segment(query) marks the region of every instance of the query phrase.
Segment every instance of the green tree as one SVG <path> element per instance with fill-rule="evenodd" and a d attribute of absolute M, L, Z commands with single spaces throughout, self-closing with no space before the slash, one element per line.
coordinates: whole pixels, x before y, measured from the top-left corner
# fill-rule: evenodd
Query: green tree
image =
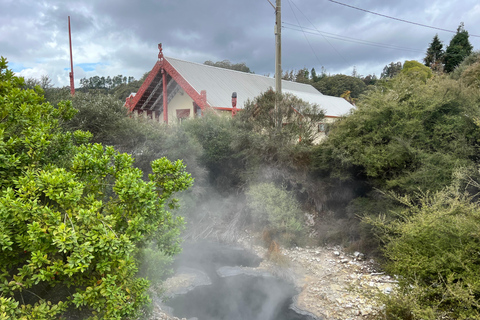
<path fill-rule="evenodd" d="M 378 85 L 368 92 L 358 103 L 352 114 L 339 121 L 333 126 L 325 143 L 319 146 L 316 152 L 316 164 L 320 173 L 325 172 L 343 177 L 364 176 L 374 186 L 381 189 L 392 189 L 403 192 L 412 192 L 420 190 L 439 190 L 450 183 L 455 168 L 474 166 L 477 160 L 478 142 L 480 138 L 478 128 L 474 120 L 478 115 L 479 92 L 465 87 L 457 81 L 441 78 L 426 82 L 406 75 L 400 75 L 382 85 Z"/>
<path fill-rule="evenodd" d="M 310 72 L 311 76 L 311 80 L 312 82 L 316 82 L 320 79 L 319 78 L 317 74 L 315 68 L 312 68 Z"/>
<path fill-rule="evenodd" d="M 74 97 L 66 97 L 66 99 L 71 99 L 73 107 L 78 111 L 72 119 L 64 124 L 65 128 L 70 131 L 80 130 L 87 131 L 93 134 L 93 142 L 109 145 L 116 145 L 123 137 L 123 131 L 121 126 L 125 126 L 125 122 L 132 119 L 127 119 L 127 111 L 122 102 L 116 99 L 111 95 L 77 92 Z"/>
<path fill-rule="evenodd" d="M 479 62 L 480 62 L 480 51 L 474 51 L 467 57 L 456 67 L 454 71 L 450 73 L 450 77 L 457 80 L 461 78 L 464 71 L 470 67 L 470 66 Z"/>
<path fill-rule="evenodd" d="M 269 135 L 279 138 L 283 136 L 289 144 L 298 142 L 300 139 L 303 144 L 311 144 L 315 139 L 318 134 L 316 124 L 324 118 L 324 111 L 317 105 L 312 105 L 290 94 L 277 95 L 272 89 L 255 98 L 253 101 L 248 101 L 242 111 L 234 119 L 236 125 L 248 132 L 252 132 Z M 277 126 L 279 118 L 282 126 Z"/>
<path fill-rule="evenodd" d="M 463 72 L 461 77 L 461 81 L 468 86 L 472 86 L 474 88 L 480 89 L 480 60 L 469 67 Z"/>
<path fill-rule="evenodd" d="M 438 33 L 434 37 L 427 50 L 425 58 L 423 60 L 425 64 L 425 66 L 430 67 L 433 69 L 437 68 L 437 66 L 441 65 L 443 61 L 444 52 L 442 43 L 438 37 Z"/>
<path fill-rule="evenodd" d="M 402 68 L 402 63 L 400 62 L 395 62 L 397 63 L 392 62 L 391 63 L 385 66 L 381 74 L 380 78 L 383 79 L 390 79 L 394 77 L 401 72 Z"/>
<path fill-rule="evenodd" d="M 335 75 L 323 77 L 312 85 L 323 94 L 328 95 L 340 97 L 344 92 L 348 91 L 352 92 L 350 94 L 353 98 L 357 98 L 363 93 L 366 88 L 365 83 L 360 79 L 356 77 L 340 74 Z"/>
<path fill-rule="evenodd" d="M 249 73 L 254 73 L 254 72 L 250 70 L 250 69 L 244 62 L 238 63 L 233 63 L 228 60 L 219 61 L 215 62 L 209 60 L 204 62 L 205 65 L 207 65 L 222 68 L 234 70 Z"/>
<path fill-rule="evenodd" d="M 282 79 L 284 80 L 291 81 L 295 81 L 295 72 L 292 68 L 292 70 L 285 70 L 282 74 Z"/>
<path fill-rule="evenodd" d="M 307 68 L 299 69 L 295 76 L 295 82 L 304 83 L 309 83 L 310 81 L 310 74 Z"/>
<path fill-rule="evenodd" d="M 374 85 L 378 80 L 377 76 L 374 74 L 372 75 L 370 74 L 362 78 L 362 80 L 365 84 L 366 86 L 370 85 Z"/>
<path fill-rule="evenodd" d="M 410 61 L 405 61 L 403 68 L 401 72 L 403 74 L 412 76 L 422 80 L 423 81 L 425 81 L 433 76 L 432 70 L 419 62 L 418 62 L 414 60 Z"/>
<path fill-rule="evenodd" d="M 445 52 L 444 60 L 445 66 L 445 72 L 451 72 L 468 56 L 472 53 L 473 47 L 469 41 L 469 36 L 468 32 L 464 29 L 464 25 L 462 22 L 457 29 L 457 32 L 451 40 Z"/>
<path fill-rule="evenodd" d="M 137 276 L 139 263 L 136 257 L 153 244 L 160 251 L 170 256 L 179 251 L 178 241 L 179 229 L 183 222 L 166 210 L 166 206 L 175 207 L 173 194 L 189 187 L 193 181 L 180 160 L 174 163 L 164 158 L 152 162 L 152 173 L 147 181 L 143 181 L 141 170 L 134 168 L 132 156 L 118 153 L 111 147 L 87 143 L 91 135 L 80 131 L 73 133 L 62 131 L 60 124 L 70 119 L 76 113 L 69 102 L 64 102 L 55 107 L 45 102 L 41 91 L 25 90 L 23 79 L 15 77 L 7 67 L 6 59 L 1 58 L 0 66 L 0 319 L 55 319 L 64 315 L 110 319 L 133 318 L 138 314 L 139 308 L 147 302 L 148 280 Z"/>

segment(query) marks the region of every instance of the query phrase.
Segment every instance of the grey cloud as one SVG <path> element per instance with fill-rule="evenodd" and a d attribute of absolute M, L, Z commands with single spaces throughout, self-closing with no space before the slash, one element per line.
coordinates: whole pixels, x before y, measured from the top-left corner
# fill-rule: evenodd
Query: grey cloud
<path fill-rule="evenodd" d="M 221 60 L 228 59 L 233 62 L 244 62 L 257 74 L 274 74 L 274 10 L 266 0 L 246 0 L 242 1 L 224 0 L 144 0 L 140 1 L 120 0 L 94 0 L 72 1 L 48 0 L 40 2 L 25 1 L 5 2 L 3 7 L 7 13 L 0 23 L 0 38 L 1 54 L 19 65 L 48 68 L 57 60 L 61 68 L 53 70 L 62 80 L 63 60 L 68 59 L 67 16 L 71 15 L 74 50 L 74 60 L 86 63 L 103 63 L 110 67 L 101 72 L 116 72 L 137 77 L 150 70 L 156 60 L 157 43 L 163 42 L 165 54 L 174 53 L 179 58 L 201 63 L 207 60 Z M 323 66 L 331 73 L 351 71 L 355 65 L 359 74 L 375 73 L 379 76 L 384 65 L 392 61 L 421 60 L 428 45 L 435 34 L 447 45 L 453 34 L 420 27 L 388 19 L 336 4 L 326 0 L 282 0 L 282 21 L 353 38 L 419 50 L 414 52 L 383 48 L 321 37 L 292 30 L 286 24 L 282 38 L 283 70 L 315 67 L 318 71 Z M 434 1 L 402 0 L 398 1 L 370 0 L 338 0 L 346 3 L 372 11 L 416 22 L 455 30 L 461 21 L 465 22 L 466 29 L 472 34 L 480 34 L 480 28 L 474 15 L 468 12 L 477 5 L 477 0 L 453 1 Z M 480 45 L 479 38 L 470 38 L 476 50 Z M 92 47 L 102 52 L 88 52 Z M 102 61 L 87 61 L 93 57 Z"/>

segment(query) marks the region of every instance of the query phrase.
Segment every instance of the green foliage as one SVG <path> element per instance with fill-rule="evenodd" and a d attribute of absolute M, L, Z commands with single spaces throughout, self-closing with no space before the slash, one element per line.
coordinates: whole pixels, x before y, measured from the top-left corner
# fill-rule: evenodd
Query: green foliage
<path fill-rule="evenodd" d="M 319 173 L 332 170 L 331 174 L 344 177 L 365 175 L 375 187 L 411 192 L 417 190 L 439 190 L 450 183 L 455 168 L 473 166 L 477 158 L 477 151 L 480 133 L 474 120 L 478 115 L 479 92 L 464 87 L 458 82 L 444 78 L 433 79 L 426 83 L 404 76 L 399 76 L 382 86 L 378 86 L 372 90 L 358 103 L 357 108 L 351 115 L 337 122 L 330 132 L 328 140 L 316 150 L 315 164 Z"/>
<path fill-rule="evenodd" d="M 456 80 L 460 79 L 464 71 L 472 65 L 478 62 L 480 62 L 480 51 L 477 51 L 473 52 L 468 56 L 456 67 L 454 71 L 449 74 L 451 78 Z"/>
<path fill-rule="evenodd" d="M 420 79 L 425 82 L 433 76 L 432 70 L 429 68 L 414 60 L 410 61 L 405 61 L 403 68 L 401 72 L 403 74 Z"/>
<path fill-rule="evenodd" d="M 288 70 L 284 71 L 282 75 L 282 79 L 285 80 L 297 82 L 302 83 L 310 83 L 310 73 L 307 68 L 304 68 L 297 71 L 295 70 Z M 312 74 L 312 82 L 314 78 L 317 82 L 319 80 L 317 77 L 314 69 L 312 69 L 313 73 Z"/>
<path fill-rule="evenodd" d="M 123 84 L 131 83 L 137 81 L 131 76 L 127 77 L 122 75 L 118 75 L 111 78 L 110 76 L 104 77 L 96 76 L 88 78 L 84 78 L 80 79 L 80 84 L 83 89 L 113 89 Z"/>
<path fill-rule="evenodd" d="M 366 85 L 360 78 L 341 74 L 336 75 L 323 77 L 313 84 L 314 87 L 323 94 L 328 95 L 340 97 L 344 93 L 347 91 L 350 91 L 353 98 L 357 98 L 366 90 Z"/>
<path fill-rule="evenodd" d="M 255 185 L 251 185 L 246 192 L 247 200 L 247 205 L 251 211 L 255 226 L 259 229 L 268 229 L 279 235 L 281 239 L 287 240 L 292 239 L 291 235 L 294 235 L 293 239 L 298 238 L 303 231 L 302 214 L 299 203 L 295 198 L 292 192 L 287 191 L 285 188 L 279 188 L 273 183 L 260 183 Z M 292 243 L 286 243 L 291 245 Z"/>
<path fill-rule="evenodd" d="M 318 131 L 316 124 L 323 118 L 324 112 L 316 106 L 308 104 L 293 96 L 287 95 L 278 98 L 275 92 L 267 91 L 253 101 L 248 102 L 242 111 L 238 113 L 233 122 L 234 139 L 232 141 L 232 148 L 245 169 L 242 173 L 244 181 L 255 181 L 264 167 L 273 168 L 280 170 L 294 170 L 307 167 L 310 160 L 309 151 Z M 282 126 L 275 125 L 276 119 L 281 119 Z M 278 99 L 277 104 L 277 113 L 275 113 L 275 99 Z"/>
<path fill-rule="evenodd" d="M 438 33 L 434 37 L 427 50 L 425 58 L 423 60 L 425 64 L 425 66 L 430 67 L 433 69 L 435 69 L 437 65 L 442 64 L 444 54 L 443 45 L 438 37 Z"/>
<path fill-rule="evenodd" d="M 111 145 L 121 152 L 127 152 L 135 157 L 134 165 L 142 170 L 146 180 L 151 172 L 151 162 L 156 159 L 166 157 L 172 161 L 182 159 L 189 168 L 189 172 L 199 181 L 205 177 L 204 168 L 200 167 L 198 159 L 201 155 L 201 147 L 196 140 L 191 138 L 181 127 L 173 126 L 165 126 L 160 123 L 142 118 L 134 118 L 128 117 L 127 112 L 122 103 L 112 95 L 90 92 L 86 93 L 78 92 L 72 98 L 68 90 L 64 92 L 56 92 L 54 96 L 49 94 L 53 101 L 60 99 L 70 100 L 73 106 L 78 112 L 69 122 L 62 122 L 63 129 L 71 131 L 76 130 L 89 131 L 93 136 L 91 141 L 107 145 Z"/>
<path fill-rule="evenodd" d="M 402 63 L 400 62 L 395 62 L 397 63 L 392 62 L 391 63 L 385 66 L 381 74 L 380 78 L 383 79 L 390 79 L 394 77 L 401 72 L 402 68 Z"/>
<path fill-rule="evenodd" d="M 375 74 L 371 75 L 370 74 L 362 78 L 362 80 L 367 86 L 371 85 L 375 85 L 378 80 L 377 76 Z"/>
<path fill-rule="evenodd" d="M 152 163 L 153 171 L 148 182 L 144 181 L 142 171 L 132 166 L 134 160 L 130 155 L 118 153 L 111 147 L 85 143 L 92 135 L 79 131 L 72 133 L 62 131 L 60 124 L 74 116 L 75 112 L 69 101 L 53 107 L 34 91 L 22 89 L 23 82 L 7 69 L 6 61 L 2 58 L 0 68 L 0 164 L 0 317 L 32 319 L 54 319 L 66 314 L 86 317 L 115 319 L 135 317 L 140 307 L 148 301 L 146 293 L 148 280 L 137 277 L 138 265 L 137 255 L 139 248 L 155 245 L 163 253 L 171 255 L 179 251 L 178 241 L 179 229 L 184 222 L 164 209 L 167 203 L 176 203 L 171 194 L 188 188 L 192 183 L 192 179 L 181 162 L 172 163 L 165 159 L 158 159 Z"/>
<path fill-rule="evenodd" d="M 241 182 L 241 178 L 238 176 L 239 170 L 244 168 L 232 148 L 232 144 L 234 136 L 232 121 L 230 117 L 223 117 L 211 112 L 206 112 L 202 118 L 192 119 L 182 124 L 183 129 L 201 145 L 203 151 L 199 158 L 200 163 L 208 169 L 209 175 L 209 183 L 216 188 L 218 192 L 223 193 L 231 192 L 233 188 L 238 186 Z"/>
<path fill-rule="evenodd" d="M 480 61 L 479 61 L 466 69 L 462 74 L 462 82 L 466 85 L 470 87 L 470 86 L 477 89 L 480 89 Z"/>
<path fill-rule="evenodd" d="M 248 127 L 251 131 L 264 134 L 266 138 L 270 135 L 283 136 L 295 144 L 298 140 L 304 144 L 311 144 L 315 139 L 318 132 L 316 124 L 324 118 L 324 111 L 317 105 L 311 105 L 294 96 L 286 93 L 279 97 L 272 89 L 255 98 L 253 101 L 248 101 L 241 112 L 235 118 L 235 123 L 242 126 Z"/>
<path fill-rule="evenodd" d="M 154 287 L 157 293 L 161 286 L 161 282 L 167 278 L 167 277 L 172 275 L 173 271 L 171 267 L 173 262 L 173 257 L 158 249 L 154 243 L 149 244 L 151 245 L 141 248 L 136 256 L 139 263 L 139 269 L 138 276 L 148 279 L 151 287 Z"/>
<path fill-rule="evenodd" d="M 127 111 L 122 102 L 109 95 L 105 95 L 77 92 L 74 97 L 68 97 L 72 102 L 73 107 L 79 112 L 68 122 L 64 123 L 64 128 L 70 131 L 79 130 L 88 131 L 93 134 L 93 142 L 104 143 L 102 144 L 113 145 L 122 137 L 117 137 L 122 131 L 121 127 L 126 125 Z"/>
<path fill-rule="evenodd" d="M 398 276 L 400 289 L 397 297 L 386 298 L 393 320 L 395 313 L 398 319 L 409 319 L 401 314 L 408 310 L 412 319 L 476 319 L 480 317 L 480 282 L 478 278 L 480 261 L 480 210 L 479 203 L 468 196 L 463 195 L 451 189 L 423 195 L 413 199 L 407 197 L 399 199 L 406 208 L 394 221 L 387 222 L 381 218 L 368 221 L 376 227 L 386 245 L 384 249 L 385 255 L 388 259 L 386 266 L 387 271 Z"/>
<path fill-rule="evenodd" d="M 244 62 L 238 63 L 233 63 L 228 60 L 219 61 L 215 62 L 209 60 L 204 62 L 205 65 L 207 65 L 221 68 L 234 70 L 249 73 L 254 73 L 254 72 L 250 70 L 250 69 Z"/>
<path fill-rule="evenodd" d="M 470 44 L 468 32 L 464 28 L 463 22 L 461 23 L 457 29 L 457 32 L 451 40 L 445 52 L 444 60 L 445 66 L 445 72 L 449 73 L 453 71 L 464 59 L 472 53 L 473 46 Z"/>

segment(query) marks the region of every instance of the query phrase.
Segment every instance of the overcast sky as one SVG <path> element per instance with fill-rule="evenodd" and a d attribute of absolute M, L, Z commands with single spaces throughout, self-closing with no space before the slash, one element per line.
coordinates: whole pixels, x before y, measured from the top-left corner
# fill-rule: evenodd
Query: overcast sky
<path fill-rule="evenodd" d="M 201 63 L 207 60 L 218 61 L 227 59 L 234 63 L 245 62 L 248 67 L 257 74 L 274 76 L 275 39 L 274 34 L 275 12 L 268 0 L 79 0 L 0 0 L 2 15 L 0 19 L 0 54 L 8 59 L 10 68 L 22 76 L 38 78 L 47 74 L 56 86 L 69 86 L 68 15 L 71 20 L 75 82 L 84 77 L 125 75 L 139 78 L 155 64 L 158 52 L 157 44 L 161 42 L 166 56 Z M 393 61 L 422 60 L 429 45 L 436 33 L 447 46 L 454 34 L 394 20 L 325 0 L 282 0 L 282 54 L 283 70 L 314 68 L 320 73 L 323 66 L 328 74 L 342 73 L 351 75 L 354 67 L 360 75 L 375 74 L 380 75 L 384 66 Z M 377 13 L 434 27 L 455 31 L 463 21 L 475 51 L 480 49 L 480 2 L 476 0 L 451 1 L 387 0 L 337 0 L 343 3 Z"/>

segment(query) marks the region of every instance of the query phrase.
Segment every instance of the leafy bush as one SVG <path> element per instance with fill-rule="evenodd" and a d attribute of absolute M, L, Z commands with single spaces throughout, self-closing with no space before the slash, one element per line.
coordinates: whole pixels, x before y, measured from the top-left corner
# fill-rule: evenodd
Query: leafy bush
<path fill-rule="evenodd" d="M 293 244 L 294 239 L 299 237 L 303 230 L 302 216 L 302 212 L 299 204 L 292 193 L 282 188 L 277 187 L 272 183 L 262 183 L 250 186 L 246 192 L 247 198 L 247 205 L 251 211 L 254 224 L 257 228 L 266 228 L 271 230 L 278 235 L 288 244 Z"/>
<path fill-rule="evenodd" d="M 462 73 L 461 80 L 464 84 L 468 86 L 472 86 L 473 88 L 480 89 L 480 59 L 477 60 L 479 61 L 475 63 L 470 66 Z"/>
<path fill-rule="evenodd" d="M 324 118 L 324 111 L 317 105 L 310 104 L 290 94 L 277 95 L 273 90 L 269 90 L 257 97 L 252 101 L 247 101 L 242 111 L 238 113 L 234 119 L 234 123 L 240 130 L 247 131 L 251 131 L 261 134 L 264 140 L 275 139 L 275 143 L 283 142 L 287 145 L 300 143 L 306 145 L 311 145 L 315 139 L 318 132 L 316 124 Z"/>
<path fill-rule="evenodd" d="M 381 237 L 385 243 L 384 253 L 388 261 L 385 267 L 387 271 L 398 276 L 400 283 L 399 294 L 408 297 L 410 311 L 414 319 L 478 319 L 480 315 L 480 283 L 478 275 L 480 271 L 480 203 L 472 201 L 471 197 L 461 194 L 451 188 L 446 190 L 413 198 L 404 197 L 399 199 L 406 208 L 395 221 L 387 222 L 382 219 L 369 220 L 380 233 Z M 391 310 L 404 309 L 395 307 L 402 303 L 402 299 L 392 298 L 386 300 Z M 405 317 L 397 315 L 401 320 Z"/>
<path fill-rule="evenodd" d="M 70 102 L 61 103 L 56 107 L 44 102 L 44 98 L 33 90 L 23 90 L 23 81 L 8 70 L 6 60 L 0 59 L 0 318 L 55 319 L 65 314 L 80 313 L 77 315 L 113 319 L 134 318 L 140 307 L 148 301 L 146 291 L 149 282 L 145 279 L 137 277 L 139 249 L 155 244 L 156 248 L 169 256 L 179 251 L 178 237 L 183 221 L 165 209 L 166 204 L 176 204 L 171 197 L 175 192 L 187 189 L 193 181 L 181 161 L 171 162 L 164 158 L 153 161 L 149 181 L 144 181 L 142 171 L 133 167 L 133 158 L 126 154 L 120 154 L 112 148 L 86 142 L 92 135 L 79 131 L 72 133 L 63 131 L 59 123 L 69 120 L 75 113 Z"/>
<path fill-rule="evenodd" d="M 461 78 L 464 71 L 472 65 L 478 62 L 480 62 L 480 51 L 474 51 L 468 56 L 456 67 L 454 71 L 450 73 L 450 77 L 453 79 L 457 80 Z"/>
<path fill-rule="evenodd" d="M 328 95 L 340 97 L 345 91 L 350 91 L 352 98 L 357 98 L 365 91 L 367 86 L 362 79 L 352 76 L 345 75 L 341 74 L 336 75 L 323 77 L 313 84 L 314 87 L 323 94 Z"/>
<path fill-rule="evenodd" d="M 125 126 L 125 121 L 127 117 L 127 111 L 122 102 L 109 95 L 87 93 L 77 92 L 74 97 L 69 97 L 66 99 L 71 99 L 73 107 L 78 111 L 72 119 L 64 124 L 65 128 L 70 131 L 80 130 L 87 131 L 93 134 L 93 138 L 92 142 L 102 143 L 108 145 L 114 145 L 119 141 L 125 138 L 118 134 L 123 132 L 122 126 Z"/>
<path fill-rule="evenodd" d="M 378 85 L 361 99 L 353 113 L 337 122 L 332 129 L 326 142 L 318 147 L 314 159 L 314 165 L 319 173 L 328 173 L 346 178 L 354 176 L 364 176 L 376 187 L 382 189 L 391 189 L 403 192 L 414 192 L 418 190 L 439 190 L 451 182 L 453 172 L 456 168 L 473 166 L 478 157 L 477 150 L 480 139 L 480 132 L 475 122 L 478 115 L 479 92 L 465 87 L 460 83 L 446 78 L 438 77 L 425 82 L 400 75 L 383 85 Z"/>
<path fill-rule="evenodd" d="M 215 188 L 217 192 L 224 194 L 230 192 L 242 182 L 239 172 L 243 167 L 239 157 L 235 153 L 232 149 L 232 143 L 234 136 L 232 121 L 230 117 L 220 116 L 212 112 L 206 112 L 202 118 L 198 118 L 187 121 L 182 124 L 183 129 L 189 136 L 194 138 L 198 144 L 202 147 L 202 151 L 198 158 L 200 164 L 208 169 L 209 179 L 209 183 Z"/>
<path fill-rule="evenodd" d="M 403 74 L 409 75 L 418 79 L 420 79 L 425 82 L 429 79 L 432 78 L 433 74 L 432 70 L 428 67 L 414 60 L 410 60 L 412 61 L 405 61 L 403 68 L 401 72 Z"/>
<path fill-rule="evenodd" d="M 91 140 L 93 142 L 114 146 L 117 150 L 131 154 L 135 159 L 134 165 L 144 171 L 144 178 L 148 181 L 148 174 L 152 172 L 150 164 L 153 160 L 165 157 L 173 161 L 181 159 L 189 167 L 189 171 L 198 183 L 205 178 L 205 170 L 198 159 L 202 156 L 201 146 L 180 126 L 166 126 L 161 123 L 141 117 L 129 117 L 123 103 L 117 100 L 113 95 L 89 92 L 87 93 L 77 92 L 73 98 L 69 93 L 64 94 L 63 99 L 71 101 L 74 109 L 78 111 L 71 120 L 62 122 L 63 129 L 70 131 L 80 130 L 90 132 L 93 136 Z"/>

